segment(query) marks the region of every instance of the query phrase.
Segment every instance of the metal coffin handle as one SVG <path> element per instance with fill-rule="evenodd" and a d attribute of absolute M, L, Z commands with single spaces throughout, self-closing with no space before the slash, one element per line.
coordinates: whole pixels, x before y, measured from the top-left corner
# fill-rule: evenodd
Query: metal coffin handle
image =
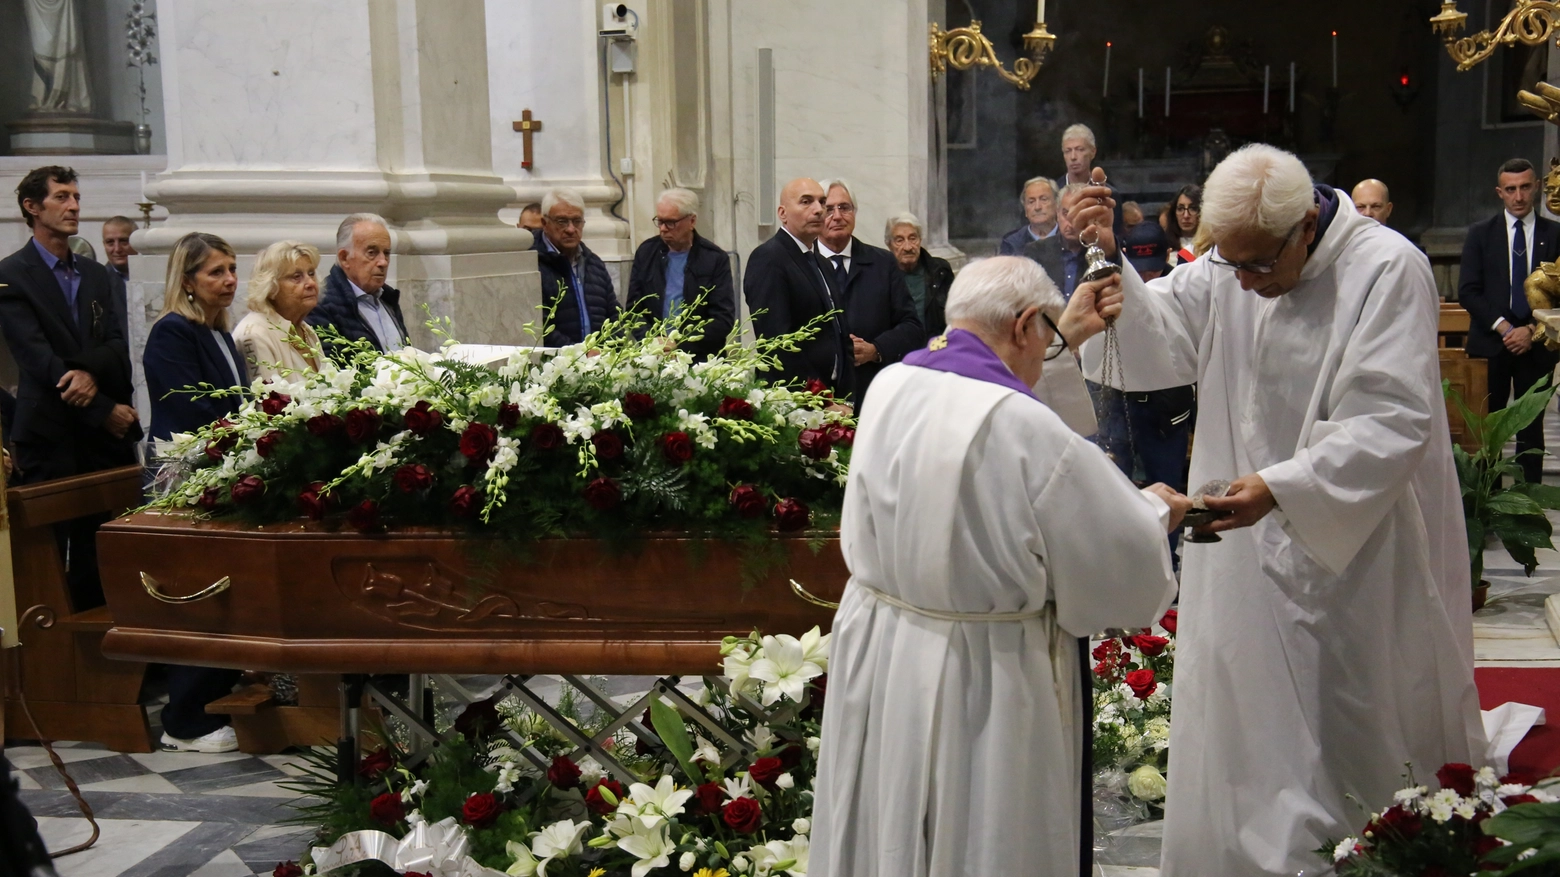
<path fill-rule="evenodd" d="M 793 593 L 804 601 L 825 608 L 838 610 L 840 603 L 824 600 L 810 593 L 799 583 L 794 579 L 789 579 Z"/>
<path fill-rule="evenodd" d="M 161 602 L 175 605 L 192 603 L 213 597 L 229 589 L 231 585 L 230 577 L 225 576 L 214 583 L 195 593 L 187 596 L 177 597 L 167 595 L 160 590 L 160 584 L 143 570 L 140 574 L 142 584 L 146 592 L 153 598 Z"/>

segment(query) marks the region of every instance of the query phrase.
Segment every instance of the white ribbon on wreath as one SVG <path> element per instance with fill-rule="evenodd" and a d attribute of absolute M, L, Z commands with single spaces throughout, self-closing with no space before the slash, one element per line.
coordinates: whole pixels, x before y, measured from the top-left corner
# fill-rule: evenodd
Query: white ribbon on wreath
<path fill-rule="evenodd" d="M 320 875 L 346 866 L 372 860 L 381 862 L 399 872 L 413 871 L 431 874 L 435 877 L 507 877 L 503 872 L 482 866 L 469 856 L 469 837 L 452 816 L 434 823 L 413 819 L 409 833 L 400 839 L 379 830 L 363 830 L 346 833 L 328 847 L 314 847 L 310 855 Z"/>

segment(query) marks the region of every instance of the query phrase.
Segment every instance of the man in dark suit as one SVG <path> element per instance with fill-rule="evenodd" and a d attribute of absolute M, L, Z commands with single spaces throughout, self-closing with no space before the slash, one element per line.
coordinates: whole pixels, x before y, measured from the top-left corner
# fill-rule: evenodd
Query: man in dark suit
<path fill-rule="evenodd" d="M 1058 189 L 1053 181 L 1045 177 L 1035 177 L 1026 181 L 1021 191 L 1020 203 L 1027 223 L 1003 236 L 998 246 L 998 255 L 1020 255 L 1026 244 L 1055 236 L 1058 232 L 1056 219 Z"/>
<path fill-rule="evenodd" d="M 1079 203 L 1084 186 L 1070 183 L 1062 192 L 1057 216 L 1058 234 L 1050 238 L 1032 242 L 1023 249 L 1022 254 L 1040 264 L 1065 298 L 1069 299 L 1087 265 L 1084 255 L 1086 247 L 1082 239 L 1080 225 L 1068 216 L 1097 205 Z M 1098 242 L 1108 257 L 1119 261 L 1116 243 L 1120 238 L 1112 226 L 1095 226 L 1098 238 L 1091 234 L 1090 239 Z"/>
<path fill-rule="evenodd" d="M 750 255 L 744 278 L 744 293 L 758 337 L 770 337 L 794 332 L 814 319 L 838 310 L 837 300 L 826 274 L 834 269 L 818 257 L 815 244 L 824 227 L 824 190 L 811 178 L 797 178 L 783 187 L 777 212 L 781 227 L 770 240 L 758 246 Z M 842 313 L 836 313 L 824 321 L 815 337 L 799 345 L 799 351 L 778 353 L 781 369 L 774 380 L 819 380 L 841 399 L 848 397 L 854 386 L 854 352 Z"/>
<path fill-rule="evenodd" d="M 74 170 L 50 165 L 28 172 L 17 189 L 18 202 L 33 238 L 0 263 L 0 325 L 20 371 L 15 429 L 11 437 L 22 483 L 37 483 L 136 463 L 134 444 L 142 436 L 137 413 L 131 406 L 133 390 L 128 349 L 116 316 L 109 271 L 95 262 L 73 255 L 67 240 L 79 230 L 80 195 Z M 60 525 L 56 531 L 69 563 L 71 588 L 76 610 L 102 603 L 97 581 L 94 536 L 99 519 L 81 519 Z"/>
<path fill-rule="evenodd" d="M 128 257 L 139 254 L 130 243 L 130 238 L 135 230 L 134 221 L 122 215 L 117 215 L 104 222 L 102 229 L 102 239 L 122 335 L 128 340 L 127 283 L 129 278 Z"/>
<path fill-rule="evenodd" d="M 380 351 L 393 352 L 407 345 L 408 335 L 399 304 L 400 292 L 386 283 L 392 244 L 386 221 L 375 214 L 359 213 L 347 216 L 337 228 L 337 263 L 331 269 L 322 288 L 317 306 L 305 318 L 311 326 L 332 328 L 349 341 L 368 340 Z M 325 340 L 327 351 L 333 345 Z"/>
<path fill-rule="evenodd" d="M 628 309 L 640 309 L 649 319 L 668 319 L 697 301 L 694 318 L 708 321 L 700 340 L 684 343 L 682 348 L 704 360 L 722 350 L 736 320 L 736 297 L 728 256 L 720 247 L 696 233 L 698 195 L 682 187 L 663 191 L 656 202 L 655 222 L 660 234 L 645 241 L 636 251 L 628 286 Z"/>
<path fill-rule="evenodd" d="M 1535 207 L 1539 181 L 1531 163 L 1521 158 L 1507 161 L 1499 168 L 1497 194 L 1505 208 L 1490 219 L 1473 224 L 1468 230 L 1461 261 L 1459 302 L 1470 314 L 1470 329 L 1466 345 L 1469 355 L 1488 359 L 1489 410 L 1498 410 L 1555 370 L 1557 355 L 1542 344 L 1533 344 L 1533 317 L 1524 292 L 1524 280 L 1541 262 L 1554 260 L 1560 251 L 1560 225 L 1537 215 Z M 1517 452 L 1544 448 L 1542 416 L 1517 434 Z M 1532 454 L 1519 460 L 1526 480 L 1538 484 L 1542 471 L 1542 457 Z"/>
<path fill-rule="evenodd" d="M 853 238 L 857 206 L 848 184 L 841 180 L 828 180 L 821 185 L 826 191 L 824 229 L 816 245 L 819 254 L 832 270 L 836 300 L 845 311 L 845 323 L 850 335 L 855 373 L 854 397 L 859 410 L 873 379 L 883 367 L 900 361 L 904 356 L 926 345 L 927 336 L 904 277 L 891 253 Z"/>

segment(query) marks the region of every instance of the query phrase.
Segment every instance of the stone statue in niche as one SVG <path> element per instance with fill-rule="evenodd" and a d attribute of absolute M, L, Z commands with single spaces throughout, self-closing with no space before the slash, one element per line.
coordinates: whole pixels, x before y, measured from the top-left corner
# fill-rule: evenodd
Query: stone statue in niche
<path fill-rule="evenodd" d="M 92 102 L 89 90 L 84 42 L 75 0 L 24 0 L 33 52 L 33 79 L 31 97 L 31 110 L 36 113 L 68 113 L 88 115 L 92 112 Z"/>

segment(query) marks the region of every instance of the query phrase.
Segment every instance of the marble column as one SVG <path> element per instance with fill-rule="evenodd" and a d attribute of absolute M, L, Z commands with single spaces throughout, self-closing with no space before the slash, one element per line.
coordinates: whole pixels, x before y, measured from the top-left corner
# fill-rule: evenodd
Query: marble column
<path fill-rule="evenodd" d="M 240 280 L 246 280 L 257 252 L 278 239 L 296 238 L 319 246 L 324 257 L 321 274 L 335 262 L 335 229 L 346 213 L 376 212 L 390 221 L 393 249 L 390 284 L 400 289 L 413 343 L 426 349 L 436 342 L 424 325 L 422 307 L 452 319 L 455 338 L 472 343 L 528 343 L 521 326 L 538 315 L 540 284 L 530 237 L 497 215 L 516 195 L 494 171 L 489 118 L 488 38 L 483 0 L 272 0 L 259 4 L 234 4 L 225 0 L 158 0 L 169 167 L 146 187 L 150 198 L 169 211 L 166 223 L 136 234 L 137 258 L 130 293 L 133 350 L 138 351 L 163 301 L 166 255 L 181 235 L 196 230 L 220 234 L 240 252 Z"/>

